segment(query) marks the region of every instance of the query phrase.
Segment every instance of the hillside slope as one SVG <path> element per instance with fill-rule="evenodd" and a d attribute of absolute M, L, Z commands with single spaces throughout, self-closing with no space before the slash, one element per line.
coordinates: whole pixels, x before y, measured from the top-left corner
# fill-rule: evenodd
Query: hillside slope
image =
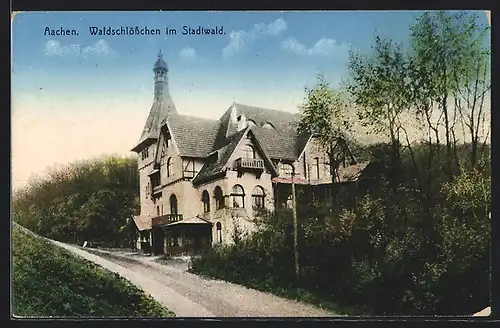
<path fill-rule="evenodd" d="M 125 279 L 90 262 L 76 257 L 65 250 L 51 244 L 42 238 L 29 233 L 19 225 L 14 224 L 12 231 L 12 311 L 14 316 L 23 317 L 103 317 L 161 317 L 174 316 L 171 312 L 165 309 L 151 297 L 135 287 Z"/>

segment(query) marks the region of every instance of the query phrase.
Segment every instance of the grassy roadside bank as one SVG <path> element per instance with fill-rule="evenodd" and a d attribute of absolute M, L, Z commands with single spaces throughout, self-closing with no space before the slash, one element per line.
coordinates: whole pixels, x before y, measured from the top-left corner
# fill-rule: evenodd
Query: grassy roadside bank
<path fill-rule="evenodd" d="M 125 279 L 89 261 L 75 257 L 67 251 L 49 243 L 41 238 L 27 234 L 14 224 L 12 231 L 12 279 L 13 315 L 21 317 L 86 317 L 90 316 L 121 317 L 171 317 L 175 315 L 163 307 L 151 297 L 130 283 Z"/>

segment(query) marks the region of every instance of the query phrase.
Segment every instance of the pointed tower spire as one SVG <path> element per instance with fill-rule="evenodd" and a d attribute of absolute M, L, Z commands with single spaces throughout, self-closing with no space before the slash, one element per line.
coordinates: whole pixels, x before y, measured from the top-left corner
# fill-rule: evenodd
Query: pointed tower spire
<path fill-rule="evenodd" d="M 159 137 L 159 133 L 161 126 L 166 120 L 169 115 L 173 113 L 177 113 L 174 103 L 169 92 L 168 83 L 168 66 L 163 58 L 163 54 L 160 47 L 158 54 L 158 58 L 153 67 L 154 77 L 154 98 L 152 107 L 146 121 L 142 135 L 138 144 L 134 149 L 139 149 L 144 142 L 149 139 L 155 140 Z"/>

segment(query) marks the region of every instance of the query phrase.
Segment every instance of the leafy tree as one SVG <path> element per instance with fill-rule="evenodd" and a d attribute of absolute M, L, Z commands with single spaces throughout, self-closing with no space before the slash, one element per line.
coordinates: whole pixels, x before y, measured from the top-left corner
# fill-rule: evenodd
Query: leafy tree
<path fill-rule="evenodd" d="M 325 80 L 324 75 L 318 75 L 316 84 L 312 87 L 305 87 L 305 100 L 301 108 L 301 118 L 297 125 L 297 131 L 298 135 L 312 135 L 321 148 L 327 153 L 329 160 L 330 173 L 332 178 L 332 184 L 335 184 L 339 166 L 348 149 L 347 141 L 352 125 L 349 114 L 344 95 L 339 91 L 332 89 L 329 83 Z"/>
<path fill-rule="evenodd" d="M 67 242 L 81 243 L 85 240 L 99 240 L 111 245 L 129 245 L 134 233 L 133 224 L 130 219 L 139 210 L 138 193 L 137 164 L 136 159 L 109 156 L 88 161 L 84 161 L 49 171 L 46 178 L 33 180 L 26 188 L 15 193 L 13 197 L 13 219 L 24 226 L 44 236 Z"/>
<path fill-rule="evenodd" d="M 345 86 L 357 108 L 358 117 L 363 125 L 371 128 L 373 133 L 382 134 L 389 137 L 392 152 L 391 177 L 394 186 L 398 183 L 402 134 L 405 130 L 404 124 L 405 116 L 410 106 L 408 95 L 408 89 L 409 79 L 407 74 L 410 63 L 404 51 L 390 39 L 384 39 L 377 36 L 370 55 L 361 54 L 351 51 L 349 61 L 349 76 L 345 81 Z"/>
<path fill-rule="evenodd" d="M 449 175 L 455 170 L 460 168 L 456 151 L 458 126 L 462 127 L 463 141 L 471 142 L 470 161 L 473 167 L 477 164 L 478 146 L 489 138 L 489 132 L 484 132 L 486 120 L 485 101 L 490 90 L 489 67 L 490 52 L 485 46 L 485 39 L 489 30 L 489 26 L 480 26 L 476 15 L 464 12 L 452 12 L 439 11 L 423 13 L 416 21 L 411 28 L 411 49 L 412 65 L 411 69 L 413 98 L 417 106 L 417 118 L 424 117 L 428 130 L 433 132 L 435 144 L 440 144 L 440 127 L 444 128 L 447 162 L 446 168 Z"/>

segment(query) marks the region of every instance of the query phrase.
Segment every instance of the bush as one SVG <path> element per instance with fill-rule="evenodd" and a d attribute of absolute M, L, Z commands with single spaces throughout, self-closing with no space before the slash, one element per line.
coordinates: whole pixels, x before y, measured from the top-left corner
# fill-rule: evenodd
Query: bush
<path fill-rule="evenodd" d="M 193 271 L 291 297 L 322 304 L 333 304 L 337 311 L 348 313 L 367 313 L 393 315 L 432 314 L 469 315 L 489 304 L 489 275 L 490 241 L 491 181 L 488 165 L 484 165 L 482 170 L 465 168 L 450 179 L 444 175 L 441 164 L 436 160 L 427 176 L 431 178 L 430 188 L 420 190 L 412 176 L 413 162 L 403 155 L 401 171 L 403 179 L 396 188 L 387 180 L 388 168 L 372 174 L 379 174 L 378 184 L 367 186 L 362 184 L 339 191 L 337 204 L 298 205 L 297 211 L 301 227 L 299 247 L 301 270 L 300 280 L 295 278 L 291 214 L 287 210 L 265 218 L 258 232 L 237 245 L 220 247 L 193 262 Z M 415 149 L 415 158 L 425 158 L 428 148 L 422 146 Z M 383 162 L 378 167 L 386 167 Z"/>

